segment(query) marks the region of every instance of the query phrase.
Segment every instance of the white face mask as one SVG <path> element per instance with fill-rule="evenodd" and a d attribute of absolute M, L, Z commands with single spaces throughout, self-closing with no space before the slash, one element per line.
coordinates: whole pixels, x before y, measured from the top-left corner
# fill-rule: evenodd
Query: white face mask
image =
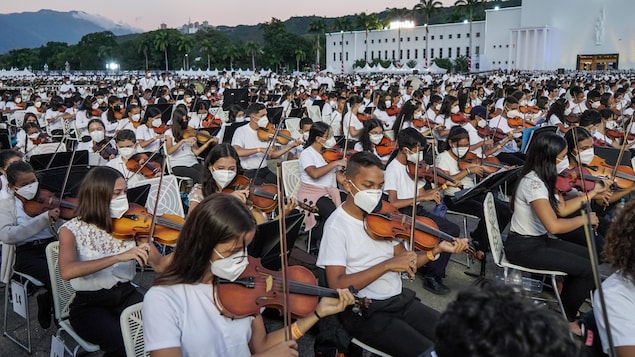
<path fill-rule="evenodd" d="M 190 103 L 192 102 L 192 98 L 190 97 L 188 97 L 184 99 L 185 102 L 189 104 Z"/>
<path fill-rule="evenodd" d="M 126 195 L 121 195 L 111 200 L 110 205 L 110 212 L 111 218 L 119 219 L 128 211 L 129 207 L 128 199 Z"/>
<path fill-rule="evenodd" d="M 366 108 L 362 103 L 358 108 L 358 113 L 364 113 L 364 112 Z"/>
<path fill-rule="evenodd" d="M 258 120 L 257 125 L 262 128 L 266 128 L 269 123 L 269 121 L 266 115 L 265 115 Z"/>
<path fill-rule="evenodd" d="M 34 199 L 38 191 L 39 185 L 39 183 L 40 182 L 36 181 L 21 187 L 14 192 L 27 200 L 31 200 Z"/>
<path fill-rule="evenodd" d="M 306 142 L 308 140 L 309 136 L 309 132 L 304 132 L 302 135 L 302 139 Z"/>
<path fill-rule="evenodd" d="M 156 128 L 160 127 L 162 125 L 162 121 L 161 118 L 156 118 L 152 120 L 152 126 Z"/>
<path fill-rule="evenodd" d="M 105 136 L 105 135 L 104 131 L 100 130 L 97 130 L 90 133 L 90 135 L 91 137 L 94 142 L 100 142 L 104 140 Z"/>
<path fill-rule="evenodd" d="M 423 117 L 423 116 L 422 112 L 416 112 L 415 114 L 414 112 L 413 118 L 415 119 L 419 119 Z"/>
<path fill-rule="evenodd" d="M 561 161 L 556 163 L 556 170 L 558 173 L 559 174 L 561 173 L 569 167 L 569 162 L 568 157 L 566 157 Z"/>
<path fill-rule="evenodd" d="M 393 103 L 389 100 L 385 101 L 385 104 L 386 108 L 390 108 L 392 104 Z"/>
<path fill-rule="evenodd" d="M 469 150 L 469 147 L 453 147 L 452 150 L 453 154 L 459 158 L 461 158 L 465 156 Z"/>
<path fill-rule="evenodd" d="M 134 122 L 138 122 L 139 121 L 141 117 L 140 113 L 136 113 L 138 114 L 133 114 L 131 117 L 131 118 Z"/>
<path fill-rule="evenodd" d="M 580 155 L 580 160 L 582 164 L 586 165 L 590 164 L 594 157 L 594 148 L 592 147 L 590 148 L 589 148 L 580 152 L 579 157 Z"/>
<path fill-rule="evenodd" d="M 97 98 L 97 103 L 102 104 L 104 103 L 104 99 L 102 98 Z"/>
<path fill-rule="evenodd" d="M 223 257 L 215 248 L 213 252 L 223 259 L 213 261 L 210 260 L 211 266 L 211 271 L 214 276 L 231 281 L 235 281 L 244 271 L 249 264 L 246 251 L 239 251 L 227 257 Z"/>
<path fill-rule="evenodd" d="M 68 85 L 72 84 L 71 83 L 71 81 L 66 81 L 65 83 Z"/>
<path fill-rule="evenodd" d="M 127 147 L 123 148 L 119 148 L 118 151 L 121 156 L 126 159 L 128 159 L 133 156 L 136 152 L 136 149 L 131 147 Z"/>
<path fill-rule="evenodd" d="M 228 186 L 234 179 L 236 175 L 236 172 L 232 170 L 217 170 L 214 169 L 210 170 L 213 178 L 218 185 L 222 188 L 224 188 Z"/>
<path fill-rule="evenodd" d="M 454 114 L 458 113 L 459 111 L 459 107 L 457 106 L 453 106 L 451 109 L 451 113 Z"/>
<path fill-rule="evenodd" d="M 99 107 L 99 103 L 95 102 L 97 103 L 92 104 L 92 109 L 98 109 Z"/>
<path fill-rule="evenodd" d="M 35 133 L 28 135 L 28 138 L 32 140 L 35 140 L 39 138 L 40 134 L 41 133 Z"/>
<path fill-rule="evenodd" d="M 564 115 L 570 115 L 572 111 L 572 110 L 571 108 L 567 108 L 566 110 L 565 108 Z"/>
<path fill-rule="evenodd" d="M 336 109 L 337 103 L 336 101 L 332 101 L 331 100 L 330 105 L 332 109 Z"/>
<path fill-rule="evenodd" d="M 418 156 L 416 152 L 417 151 L 410 151 L 407 155 L 407 161 L 411 162 L 416 164 L 422 161 L 423 161 L 424 156 L 424 152 L 421 150 L 420 149 Z"/>
<path fill-rule="evenodd" d="M 336 145 L 336 141 L 334 137 L 331 136 L 322 144 L 324 148 L 329 149 L 335 146 Z"/>
<path fill-rule="evenodd" d="M 480 119 L 477 124 L 477 126 L 481 128 L 485 128 L 487 125 L 487 121 L 484 119 Z"/>
<path fill-rule="evenodd" d="M 441 106 L 440 102 L 439 104 L 437 104 L 434 106 L 435 110 L 438 110 L 436 111 L 440 110 Z"/>
<path fill-rule="evenodd" d="M 35 101 L 34 105 L 36 108 L 40 108 L 42 106 L 42 102 L 38 102 L 40 101 L 36 102 Z"/>
<path fill-rule="evenodd" d="M 527 101 L 525 100 L 521 100 L 520 102 L 519 100 L 519 105 L 521 106 L 525 106 L 527 105 Z"/>
<path fill-rule="evenodd" d="M 511 110 L 507 112 L 507 118 L 521 118 L 523 117 L 522 113 L 521 113 L 517 110 Z"/>
<path fill-rule="evenodd" d="M 596 101 L 592 103 L 591 106 L 594 109 L 600 108 L 598 107 L 602 104 L 598 101 Z"/>
<path fill-rule="evenodd" d="M 135 84 L 136 83 L 136 79 L 132 79 L 130 82 L 132 83 L 130 84 Z"/>
<path fill-rule="evenodd" d="M 22 102 L 22 98 L 15 98 L 14 102 L 17 104 L 21 103 Z"/>
<path fill-rule="evenodd" d="M 240 116 L 235 118 L 235 122 L 240 123 L 240 122 L 244 122 L 245 121 L 245 117 L 244 116 Z"/>
<path fill-rule="evenodd" d="M 369 137 L 370 142 L 375 145 L 379 144 L 383 138 L 385 136 L 382 134 L 370 134 Z"/>
<path fill-rule="evenodd" d="M 349 180 L 352 186 L 356 188 L 358 191 L 354 196 L 354 203 L 365 212 L 370 213 L 376 208 L 381 199 L 383 191 L 379 189 L 360 190 L 353 182 Z"/>

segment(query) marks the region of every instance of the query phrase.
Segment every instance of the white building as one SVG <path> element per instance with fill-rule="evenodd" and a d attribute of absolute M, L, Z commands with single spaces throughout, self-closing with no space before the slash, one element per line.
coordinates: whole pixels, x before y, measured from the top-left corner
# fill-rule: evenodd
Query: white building
<path fill-rule="evenodd" d="M 635 68 L 635 22 L 629 19 L 634 8 L 632 0 L 524 0 L 522 6 L 486 11 L 486 20 L 472 23 L 472 70 L 509 69 L 536 70 L 553 70 L 558 68 L 587 70 L 626 69 Z M 371 31 L 368 35 L 368 62 L 375 58 L 399 60 L 400 52 L 402 65 L 411 60 L 420 61 L 419 67 L 425 67 L 426 27 L 418 27 Z M 326 34 L 327 68 L 340 71 L 343 63 L 345 72 L 350 72 L 355 61 L 363 58 L 366 48 L 364 31 Z M 459 55 L 465 55 L 469 45 L 469 24 L 465 23 L 430 25 L 428 44 L 431 59 L 442 57 L 454 59 Z"/>

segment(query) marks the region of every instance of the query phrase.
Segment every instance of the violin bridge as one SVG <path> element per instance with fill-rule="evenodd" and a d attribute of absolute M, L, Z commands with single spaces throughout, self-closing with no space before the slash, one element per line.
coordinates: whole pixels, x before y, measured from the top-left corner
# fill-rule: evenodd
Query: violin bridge
<path fill-rule="evenodd" d="M 273 286 L 273 277 L 270 275 L 268 275 L 265 279 L 265 286 L 266 284 L 265 290 L 266 292 L 270 292 L 272 290 Z"/>

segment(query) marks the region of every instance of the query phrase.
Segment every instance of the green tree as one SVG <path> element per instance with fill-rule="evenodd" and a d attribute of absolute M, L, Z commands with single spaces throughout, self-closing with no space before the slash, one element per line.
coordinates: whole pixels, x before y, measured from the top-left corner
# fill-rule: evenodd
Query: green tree
<path fill-rule="evenodd" d="M 207 69 L 209 70 L 211 69 L 210 65 L 210 61 L 211 53 L 216 50 L 215 49 L 213 44 L 211 40 L 207 39 L 204 39 L 199 42 L 199 51 L 207 57 Z"/>
<path fill-rule="evenodd" d="M 316 41 L 315 45 L 316 55 L 316 62 L 315 60 L 316 67 L 320 65 L 321 36 L 325 33 L 326 29 L 326 25 L 322 19 L 319 19 L 309 24 L 308 31 L 310 33 L 316 34 Z"/>
<path fill-rule="evenodd" d="M 223 51 L 223 57 L 225 60 L 229 60 L 230 67 L 229 68 L 233 70 L 234 68 L 234 59 L 235 59 L 240 55 L 241 51 L 238 45 L 234 43 L 232 43 L 224 48 Z"/>
<path fill-rule="evenodd" d="M 189 53 L 193 46 L 193 42 L 192 38 L 187 35 L 182 35 L 178 37 L 176 44 L 177 51 L 181 54 L 181 52 L 184 56 L 184 68 L 185 70 L 189 70 Z"/>
<path fill-rule="evenodd" d="M 333 23 L 332 28 L 333 31 L 349 31 L 353 30 L 353 25 L 350 17 L 346 16 L 347 17 L 340 17 L 336 19 Z"/>
<path fill-rule="evenodd" d="M 432 62 L 436 64 L 438 67 L 446 69 L 449 71 L 453 70 L 452 69 L 452 66 L 453 64 L 451 59 L 447 58 L 435 58 Z"/>
<path fill-rule="evenodd" d="M 300 62 L 305 60 L 306 58 L 306 53 L 301 49 L 296 49 L 295 51 L 296 67 L 296 71 L 300 72 Z"/>
<path fill-rule="evenodd" d="M 468 67 L 468 58 L 465 56 L 458 56 L 454 61 L 454 70 L 458 72 L 467 71 Z"/>
<path fill-rule="evenodd" d="M 469 51 L 466 55 L 471 58 L 472 52 L 472 40 L 473 36 L 472 31 L 472 25 L 474 18 L 475 13 L 484 11 L 485 0 L 457 0 L 454 4 L 456 14 L 464 15 L 469 22 L 469 31 L 470 35 L 469 44 Z"/>
<path fill-rule="evenodd" d="M 145 61 L 145 67 L 146 71 L 149 67 L 149 63 L 148 54 L 152 46 L 152 45 L 151 41 L 147 33 L 143 33 L 138 40 L 137 51 L 137 53 L 143 53 Z"/>
<path fill-rule="evenodd" d="M 170 38 L 169 34 L 167 30 L 160 30 L 155 33 L 153 41 L 154 46 L 155 50 L 163 52 L 165 61 L 165 70 L 167 71 L 169 70 L 168 57 L 168 50 L 170 43 Z"/>
<path fill-rule="evenodd" d="M 255 60 L 256 55 L 260 55 L 262 51 L 259 44 L 257 42 L 253 41 L 248 41 L 245 45 L 245 50 L 247 54 L 251 57 L 251 60 L 252 70 L 256 71 Z"/>
<path fill-rule="evenodd" d="M 414 6 L 413 10 L 420 13 L 424 15 L 424 23 L 426 27 L 426 34 L 425 38 L 426 40 L 426 45 L 425 54 L 426 62 L 427 64 L 427 59 L 429 55 L 429 37 L 428 33 L 429 33 L 428 27 L 430 24 L 430 19 L 432 15 L 436 12 L 442 7 L 442 3 L 437 0 L 419 0 L 419 3 Z"/>
<path fill-rule="evenodd" d="M 364 59 L 367 63 L 368 59 L 368 38 L 370 30 L 377 29 L 381 29 L 382 26 L 378 18 L 377 14 L 373 14 L 367 15 L 364 11 L 357 16 L 357 26 L 365 31 L 365 45 L 366 47 Z"/>
<path fill-rule="evenodd" d="M 80 69 L 90 69 L 103 68 L 104 63 L 107 61 L 117 60 L 116 58 L 112 58 L 113 53 L 118 53 L 118 48 L 119 46 L 113 33 L 108 31 L 85 34 L 76 45 L 75 52 L 78 56 Z"/>

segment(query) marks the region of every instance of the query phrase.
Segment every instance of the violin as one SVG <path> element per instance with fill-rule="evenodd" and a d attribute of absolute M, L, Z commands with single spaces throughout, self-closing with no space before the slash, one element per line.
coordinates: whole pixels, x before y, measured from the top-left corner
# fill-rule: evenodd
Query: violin
<path fill-rule="evenodd" d="M 70 198 L 60 199 L 52 192 L 44 189 L 40 189 L 36 198 L 24 202 L 24 211 L 28 216 L 33 217 L 55 208 L 60 208 L 60 217 L 67 220 L 71 219 L 75 217 L 74 211 L 77 206 L 77 198 Z"/>
<path fill-rule="evenodd" d="M 242 190 L 249 187 L 249 201 L 256 207 L 266 213 L 272 212 L 277 206 L 277 201 L 278 197 L 277 192 L 277 185 L 271 184 L 251 185 L 251 181 L 248 177 L 241 175 L 237 175 L 230 185 L 224 188 L 221 192 L 230 193 L 236 190 Z"/>
<path fill-rule="evenodd" d="M 575 167 L 577 168 L 567 168 L 556 177 L 556 191 L 562 193 L 566 193 L 575 188 L 580 191 L 587 192 L 594 189 L 597 181 L 602 183 L 603 179 L 592 175 L 589 170 L 583 167 L 581 168 Z M 580 170 L 582 173 L 582 179 L 580 176 Z"/>
<path fill-rule="evenodd" d="M 478 127 L 477 130 L 479 136 L 483 138 L 492 138 L 493 142 L 497 142 L 505 139 L 508 135 L 499 128 L 486 127 L 480 128 L 482 127 Z"/>
<path fill-rule="evenodd" d="M 534 123 L 529 120 L 522 117 L 517 117 L 513 118 L 507 118 L 509 126 L 512 127 L 519 127 L 532 128 L 536 125 Z"/>
<path fill-rule="evenodd" d="M 625 132 L 621 130 L 611 129 L 605 129 L 605 134 L 608 138 L 613 139 L 623 139 L 625 136 Z M 627 140 L 631 141 L 635 139 L 635 134 L 631 133 L 630 132 L 627 136 L 626 134 Z"/>
<path fill-rule="evenodd" d="M 131 203 L 128 211 L 120 219 L 113 219 L 113 230 L 111 234 L 115 239 L 128 240 L 134 239 L 141 237 L 148 236 L 152 227 L 153 215 L 148 213 L 144 207 L 135 203 Z M 168 245 L 174 245 L 178 239 L 179 232 L 182 228 L 185 221 L 181 216 L 164 214 L 155 218 L 156 225 L 154 232 L 154 240 L 161 244 Z"/>
<path fill-rule="evenodd" d="M 328 163 L 335 161 L 340 160 L 344 158 L 344 154 L 342 149 L 335 147 L 334 148 L 324 149 L 322 155 L 325 161 Z M 351 156 L 358 152 L 355 150 L 347 150 L 346 155 L 347 160 Z"/>
<path fill-rule="evenodd" d="M 57 109 L 58 112 L 63 113 L 65 112 L 67 108 L 65 108 L 67 107 L 63 105 L 59 105 Z"/>
<path fill-rule="evenodd" d="M 364 227 L 368 235 L 375 240 L 410 239 L 411 226 L 413 224 L 411 216 L 400 213 L 396 208 L 386 201 L 382 201 L 380 210 L 367 215 L 364 220 Z M 439 230 L 438 225 L 431 219 L 427 217 L 416 216 L 415 221 L 414 248 L 426 251 L 431 250 L 439 244 L 441 240 L 453 242 L 455 238 Z M 475 259 L 480 260 L 484 260 L 484 253 L 480 251 L 476 253 L 471 247 L 464 251 Z"/>
<path fill-rule="evenodd" d="M 183 132 L 183 138 L 187 139 L 188 138 L 194 137 L 196 138 L 198 142 L 203 144 L 212 139 L 216 137 L 212 135 L 207 132 L 202 130 L 199 130 L 189 127 Z"/>
<path fill-rule="evenodd" d="M 400 110 L 397 106 L 393 104 L 391 107 L 386 109 L 386 113 L 390 116 L 396 116 L 399 114 Z"/>
<path fill-rule="evenodd" d="M 380 156 L 384 156 L 389 155 L 397 148 L 397 142 L 387 137 L 385 135 L 380 142 L 381 143 L 379 143 L 375 145 L 375 149 L 378 155 Z"/>
<path fill-rule="evenodd" d="M 435 182 L 435 174 L 436 176 L 436 183 L 441 186 L 447 183 L 448 181 L 456 184 L 457 182 L 450 176 L 445 173 L 442 169 L 429 165 L 423 161 L 420 161 L 418 165 L 418 170 L 415 165 L 415 164 L 409 161 L 407 164 L 407 171 L 410 177 L 414 179 L 415 173 L 417 170 L 419 178 L 423 178 L 430 182 Z"/>
<path fill-rule="evenodd" d="M 272 123 L 268 123 L 266 128 L 259 127 L 257 133 L 258 138 L 262 141 L 268 141 L 272 138 L 276 131 L 276 129 Z M 276 138 L 277 143 L 281 145 L 286 145 L 290 142 L 295 140 L 291 135 L 290 131 L 285 129 L 280 129 Z"/>
<path fill-rule="evenodd" d="M 47 133 L 41 132 L 38 137 L 39 138 L 33 139 L 31 139 L 32 143 L 35 145 L 39 145 L 44 143 L 48 143 L 52 142 L 52 140 L 48 135 Z"/>
<path fill-rule="evenodd" d="M 519 107 L 519 111 L 524 114 L 526 113 L 529 114 L 529 113 L 534 114 L 538 114 L 541 110 L 539 107 L 535 106 L 521 106 L 523 107 Z"/>
<path fill-rule="evenodd" d="M 425 127 L 427 127 L 430 129 L 434 129 L 435 125 L 435 123 L 425 119 L 420 118 L 416 118 L 411 120 L 412 126 L 417 129 L 421 129 Z"/>
<path fill-rule="evenodd" d="M 463 113 L 460 112 L 456 114 L 452 114 L 450 117 L 451 121 L 458 124 L 465 123 L 470 121 L 470 118 Z"/>
<path fill-rule="evenodd" d="M 213 114 L 209 113 L 208 113 L 207 117 L 201 121 L 201 126 L 205 128 L 216 128 L 221 127 L 223 122 L 220 118 L 216 118 Z"/>
<path fill-rule="evenodd" d="M 89 113 L 91 117 L 101 117 L 103 113 L 103 111 L 99 109 L 91 109 Z"/>
<path fill-rule="evenodd" d="M 19 103 L 15 103 L 16 107 L 19 109 L 25 109 L 26 107 L 26 102 L 23 101 Z"/>
<path fill-rule="evenodd" d="M 459 159 L 459 167 L 461 170 L 477 166 L 482 166 L 485 173 L 489 174 L 494 173 L 505 167 L 505 165 L 501 164 L 499 160 L 495 157 L 491 157 L 481 158 L 477 157 L 475 153 L 469 152 L 463 158 Z"/>
<path fill-rule="evenodd" d="M 627 189 L 632 187 L 635 182 L 635 171 L 631 167 L 624 165 L 618 165 L 614 180 L 614 185 L 621 189 Z M 605 176 L 610 177 L 615 169 L 614 166 L 607 164 L 606 161 L 598 156 L 595 156 L 593 160 L 587 165 L 585 167 L 591 175 L 598 176 Z"/>
<path fill-rule="evenodd" d="M 568 115 L 564 115 L 564 120 L 570 125 L 577 124 L 579 123 L 580 115 L 581 114 L 572 114 Z"/>
<path fill-rule="evenodd" d="M 108 160 L 110 160 L 112 156 L 117 156 L 118 154 L 118 150 L 110 144 L 110 140 L 106 139 L 100 143 L 95 144 L 92 149 L 94 153 L 99 153 L 103 159 Z"/>
<path fill-rule="evenodd" d="M 126 167 L 129 171 L 134 172 L 138 172 L 142 174 L 145 178 L 152 178 L 157 176 L 161 171 L 161 165 L 156 162 L 149 161 L 149 157 L 145 154 L 141 153 L 138 153 L 129 158 L 126 163 Z"/>
<path fill-rule="evenodd" d="M 214 282 L 213 297 L 214 303 L 223 315 L 232 318 L 240 318 L 258 315 L 263 307 L 271 307 L 281 310 L 284 304 L 283 300 L 285 293 L 283 289 L 282 272 L 269 270 L 261 265 L 260 259 L 247 256 L 249 263 L 243 273 L 234 282 L 224 279 L 215 277 Z M 297 318 L 308 316 L 314 311 L 319 301 L 319 297 L 331 297 L 335 298 L 339 296 L 336 290 L 317 286 L 317 280 L 311 271 L 302 266 L 289 266 L 286 270 L 286 278 L 288 282 L 289 296 L 287 303 L 287 308 L 291 315 Z M 359 312 L 361 308 L 366 308 L 371 301 L 358 297 L 353 310 Z M 350 288 L 355 293 L 354 289 Z"/>

